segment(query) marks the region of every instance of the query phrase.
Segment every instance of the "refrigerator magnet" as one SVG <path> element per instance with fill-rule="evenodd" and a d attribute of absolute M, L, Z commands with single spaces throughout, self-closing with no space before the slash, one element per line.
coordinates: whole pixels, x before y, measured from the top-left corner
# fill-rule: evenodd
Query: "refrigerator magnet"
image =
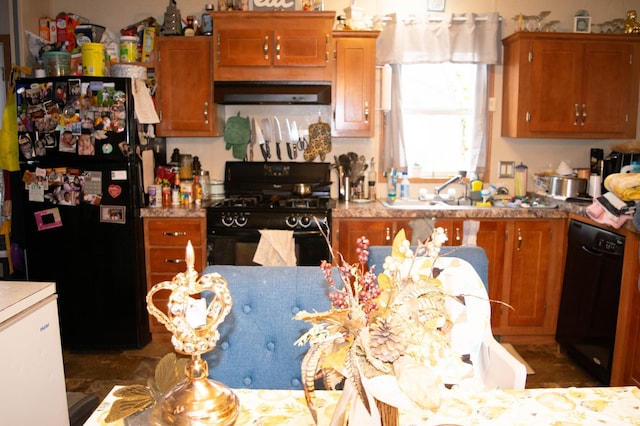
<path fill-rule="evenodd" d="M 37 228 L 40 231 L 53 228 L 59 227 L 63 226 L 62 225 L 61 217 L 58 208 L 52 208 L 35 212 L 34 214 L 36 222 Z"/>
<path fill-rule="evenodd" d="M 124 206 L 110 206 L 100 205 L 100 221 L 109 223 L 126 224 L 126 215 L 125 217 L 126 207 Z"/>

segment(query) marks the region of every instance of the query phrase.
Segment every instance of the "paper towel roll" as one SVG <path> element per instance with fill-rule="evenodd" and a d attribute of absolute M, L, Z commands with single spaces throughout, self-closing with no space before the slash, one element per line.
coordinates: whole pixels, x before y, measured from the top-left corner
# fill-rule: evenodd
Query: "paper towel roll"
<path fill-rule="evenodd" d="M 594 198 L 601 196 L 601 186 L 602 182 L 601 177 L 600 175 L 595 175 L 591 174 L 589 178 L 588 187 L 588 194 Z"/>
<path fill-rule="evenodd" d="M 390 111 L 391 107 L 391 95 L 392 73 L 391 65 L 387 64 L 382 67 L 381 86 L 381 110 L 386 111 Z"/>
<path fill-rule="evenodd" d="M 143 150 L 142 153 L 143 180 L 143 187 L 146 192 L 146 188 L 150 185 L 153 185 L 155 182 L 154 176 L 155 172 L 153 150 Z"/>

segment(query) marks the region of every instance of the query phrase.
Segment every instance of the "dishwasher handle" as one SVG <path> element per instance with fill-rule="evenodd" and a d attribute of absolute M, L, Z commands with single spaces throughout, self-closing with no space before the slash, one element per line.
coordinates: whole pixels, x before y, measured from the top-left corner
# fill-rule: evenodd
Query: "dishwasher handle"
<path fill-rule="evenodd" d="M 603 256 L 605 253 L 599 250 L 589 247 L 585 245 L 581 245 L 581 249 L 591 255 L 596 256 Z"/>

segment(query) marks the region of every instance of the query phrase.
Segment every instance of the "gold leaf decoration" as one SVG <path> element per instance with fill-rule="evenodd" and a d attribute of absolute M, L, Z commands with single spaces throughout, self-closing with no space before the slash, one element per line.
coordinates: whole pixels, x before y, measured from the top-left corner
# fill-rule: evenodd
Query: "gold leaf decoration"
<path fill-rule="evenodd" d="M 113 395 L 120 397 L 113 404 L 108 414 L 105 419 L 105 422 L 109 423 L 117 421 L 127 417 L 148 407 L 155 401 L 149 389 L 141 385 L 132 385 L 118 390 Z"/>
<path fill-rule="evenodd" d="M 188 359 L 183 357 L 178 358 L 175 353 L 171 352 L 164 356 L 158 363 L 155 370 L 154 379 L 156 380 L 149 379 L 146 386 L 138 384 L 123 387 L 114 392 L 114 396 L 118 398 L 112 405 L 105 419 L 106 423 L 110 423 L 122 419 L 145 409 L 156 402 L 160 397 L 168 392 L 185 377 L 185 369 Z"/>

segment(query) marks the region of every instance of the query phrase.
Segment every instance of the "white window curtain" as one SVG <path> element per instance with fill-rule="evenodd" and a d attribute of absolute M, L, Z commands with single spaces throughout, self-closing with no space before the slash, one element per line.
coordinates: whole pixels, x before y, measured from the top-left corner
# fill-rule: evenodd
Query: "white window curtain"
<path fill-rule="evenodd" d="M 495 64 L 500 63 L 501 42 L 500 19 L 498 13 L 476 14 L 447 14 L 417 16 L 402 19 L 390 14 L 377 42 L 377 65 L 389 64 L 392 68 L 391 99 L 391 110 L 384 114 L 383 158 L 380 165 L 383 169 L 408 167 L 404 146 L 406 139 L 403 131 L 400 89 L 402 65 L 407 64 L 436 63 L 450 62 L 454 63 Z M 488 101 L 487 90 L 487 66 L 478 66 L 478 79 L 480 83 L 475 117 L 472 131 L 475 135 L 467 171 L 475 171 L 486 165 L 486 135 L 487 119 L 485 106 Z"/>

